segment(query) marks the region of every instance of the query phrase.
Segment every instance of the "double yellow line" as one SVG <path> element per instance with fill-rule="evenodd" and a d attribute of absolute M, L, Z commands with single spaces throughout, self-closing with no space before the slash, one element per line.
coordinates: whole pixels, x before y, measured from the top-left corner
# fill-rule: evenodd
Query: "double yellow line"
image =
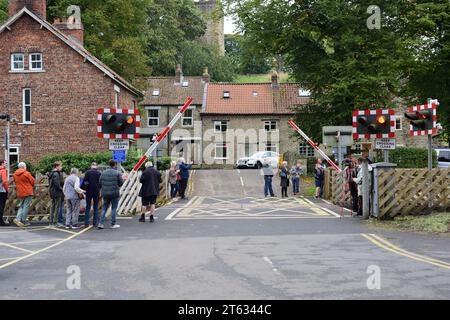
<path fill-rule="evenodd" d="M 403 249 L 398 247 L 391 243 L 381 237 L 374 234 L 360 234 L 365 238 L 379 247 L 394 253 L 398 255 L 402 256 L 418 261 L 430 264 L 439 267 L 450 270 L 450 263 L 449 263 L 432 258 L 417 254 Z"/>

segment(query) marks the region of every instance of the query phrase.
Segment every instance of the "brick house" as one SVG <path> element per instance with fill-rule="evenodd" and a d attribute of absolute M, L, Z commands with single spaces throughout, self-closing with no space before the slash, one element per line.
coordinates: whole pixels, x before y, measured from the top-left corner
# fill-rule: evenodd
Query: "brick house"
<path fill-rule="evenodd" d="M 209 81 L 208 69 L 205 68 L 203 77 L 184 77 L 181 65 L 177 65 L 174 77 L 152 77 L 147 79 L 147 88 L 143 103 L 144 112 L 141 123 L 141 137 L 138 141 L 138 147 L 146 151 L 151 144 L 156 133 L 161 132 L 184 104 L 189 96 L 193 97 L 193 102 L 190 107 L 184 114 L 182 118 L 168 134 L 158 147 L 157 152 L 157 156 L 166 156 L 170 155 L 183 156 L 187 159 L 192 160 L 198 164 L 200 160 L 202 133 L 202 124 L 200 114 L 203 102 L 205 86 Z"/>
<path fill-rule="evenodd" d="M 73 152 L 99 152 L 108 150 L 108 141 L 97 138 L 97 109 L 103 107 L 136 108 L 138 100 L 143 94 L 83 48 L 83 26 L 79 18 L 57 19 L 53 25 L 46 21 L 46 0 L 9 0 L 9 18 L 0 28 L 0 88 L 0 113 L 8 113 L 16 120 L 11 123 L 11 161 L 25 160 L 33 162 L 50 153 Z M 0 132 L 4 132 L 5 122 L 0 120 Z"/>
<path fill-rule="evenodd" d="M 205 103 L 201 113 L 203 128 L 203 163 L 216 163 L 235 164 L 238 158 L 250 156 L 256 152 L 263 151 L 273 151 L 278 153 L 291 152 L 299 152 L 299 143 L 297 139 L 293 138 L 294 132 L 287 121 L 294 116 L 293 107 L 307 104 L 310 100 L 308 91 L 303 90 L 298 83 L 278 83 L 278 76 L 275 72 L 272 76 L 272 83 L 256 84 L 207 84 Z"/>

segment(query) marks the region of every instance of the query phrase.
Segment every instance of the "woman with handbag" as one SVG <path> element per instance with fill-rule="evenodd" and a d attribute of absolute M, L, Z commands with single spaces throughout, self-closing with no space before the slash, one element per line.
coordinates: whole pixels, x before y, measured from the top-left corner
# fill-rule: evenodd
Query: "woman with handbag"
<path fill-rule="evenodd" d="M 64 185 L 63 190 L 66 201 L 67 208 L 66 217 L 66 229 L 79 229 L 78 218 L 79 217 L 81 200 L 85 198 L 85 191 L 80 188 L 80 183 L 79 172 L 77 168 L 72 168 L 70 176 L 66 178 Z"/>
<path fill-rule="evenodd" d="M 172 199 L 176 197 L 177 194 L 179 189 L 178 184 L 179 178 L 179 172 L 181 172 L 177 169 L 177 165 L 176 161 L 172 161 L 171 163 L 171 167 L 169 171 L 169 183 L 171 187 L 170 195 Z"/>

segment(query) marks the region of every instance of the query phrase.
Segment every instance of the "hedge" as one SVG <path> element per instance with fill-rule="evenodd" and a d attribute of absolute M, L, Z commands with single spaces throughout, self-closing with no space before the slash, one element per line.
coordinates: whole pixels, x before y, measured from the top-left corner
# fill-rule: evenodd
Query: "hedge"
<path fill-rule="evenodd" d="M 99 165 L 108 165 L 108 161 L 112 159 L 112 151 L 107 152 L 87 154 L 83 153 L 66 153 L 49 155 L 41 159 L 33 170 L 37 173 L 45 174 L 51 171 L 54 161 L 62 161 L 63 165 L 63 170 L 66 174 L 70 173 L 71 168 L 77 168 L 83 172 L 87 171 L 90 167 L 92 162 L 95 162 Z M 127 161 L 121 164 L 126 171 L 131 171 L 136 163 L 137 163 L 143 154 L 135 150 L 130 150 L 127 153 Z M 170 167 L 171 157 L 161 157 L 157 159 L 157 166 L 158 170 L 166 170 Z"/>
<path fill-rule="evenodd" d="M 394 150 L 389 150 L 389 162 L 397 164 L 398 168 L 428 168 L 428 150 L 423 148 L 398 147 Z M 433 167 L 437 167 L 437 154 L 433 149 Z"/>

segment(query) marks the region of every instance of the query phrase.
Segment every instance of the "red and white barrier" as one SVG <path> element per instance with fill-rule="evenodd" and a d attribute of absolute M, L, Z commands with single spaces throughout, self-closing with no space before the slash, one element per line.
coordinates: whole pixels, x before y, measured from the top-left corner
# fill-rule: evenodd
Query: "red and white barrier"
<path fill-rule="evenodd" d="M 333 167 L 339 172 L 343 171 L 321 150 L 305 133 L 291 120 L 288 120 L 288 123 L 304 138 L 307 142 L 309 144 L 316 150 L 317 150 L 322 157 Z"/>
<path fill-rule="evenodd" d="M 176 123 L 182 116 L 192 103 L 193 102 L 193 98 L 192 97 L 188 97 L 188 99 L 184 105 L 175 116 L 169 124 L 158 137 L 156 140 L 150 147 L 146 152 L 142 158 L 141 158 L 133 169 L 135 173 L 142 165 L 151 155 L 156 149 L 160 143 L 164 138 L 167 134 L 173 127 Z"/>

